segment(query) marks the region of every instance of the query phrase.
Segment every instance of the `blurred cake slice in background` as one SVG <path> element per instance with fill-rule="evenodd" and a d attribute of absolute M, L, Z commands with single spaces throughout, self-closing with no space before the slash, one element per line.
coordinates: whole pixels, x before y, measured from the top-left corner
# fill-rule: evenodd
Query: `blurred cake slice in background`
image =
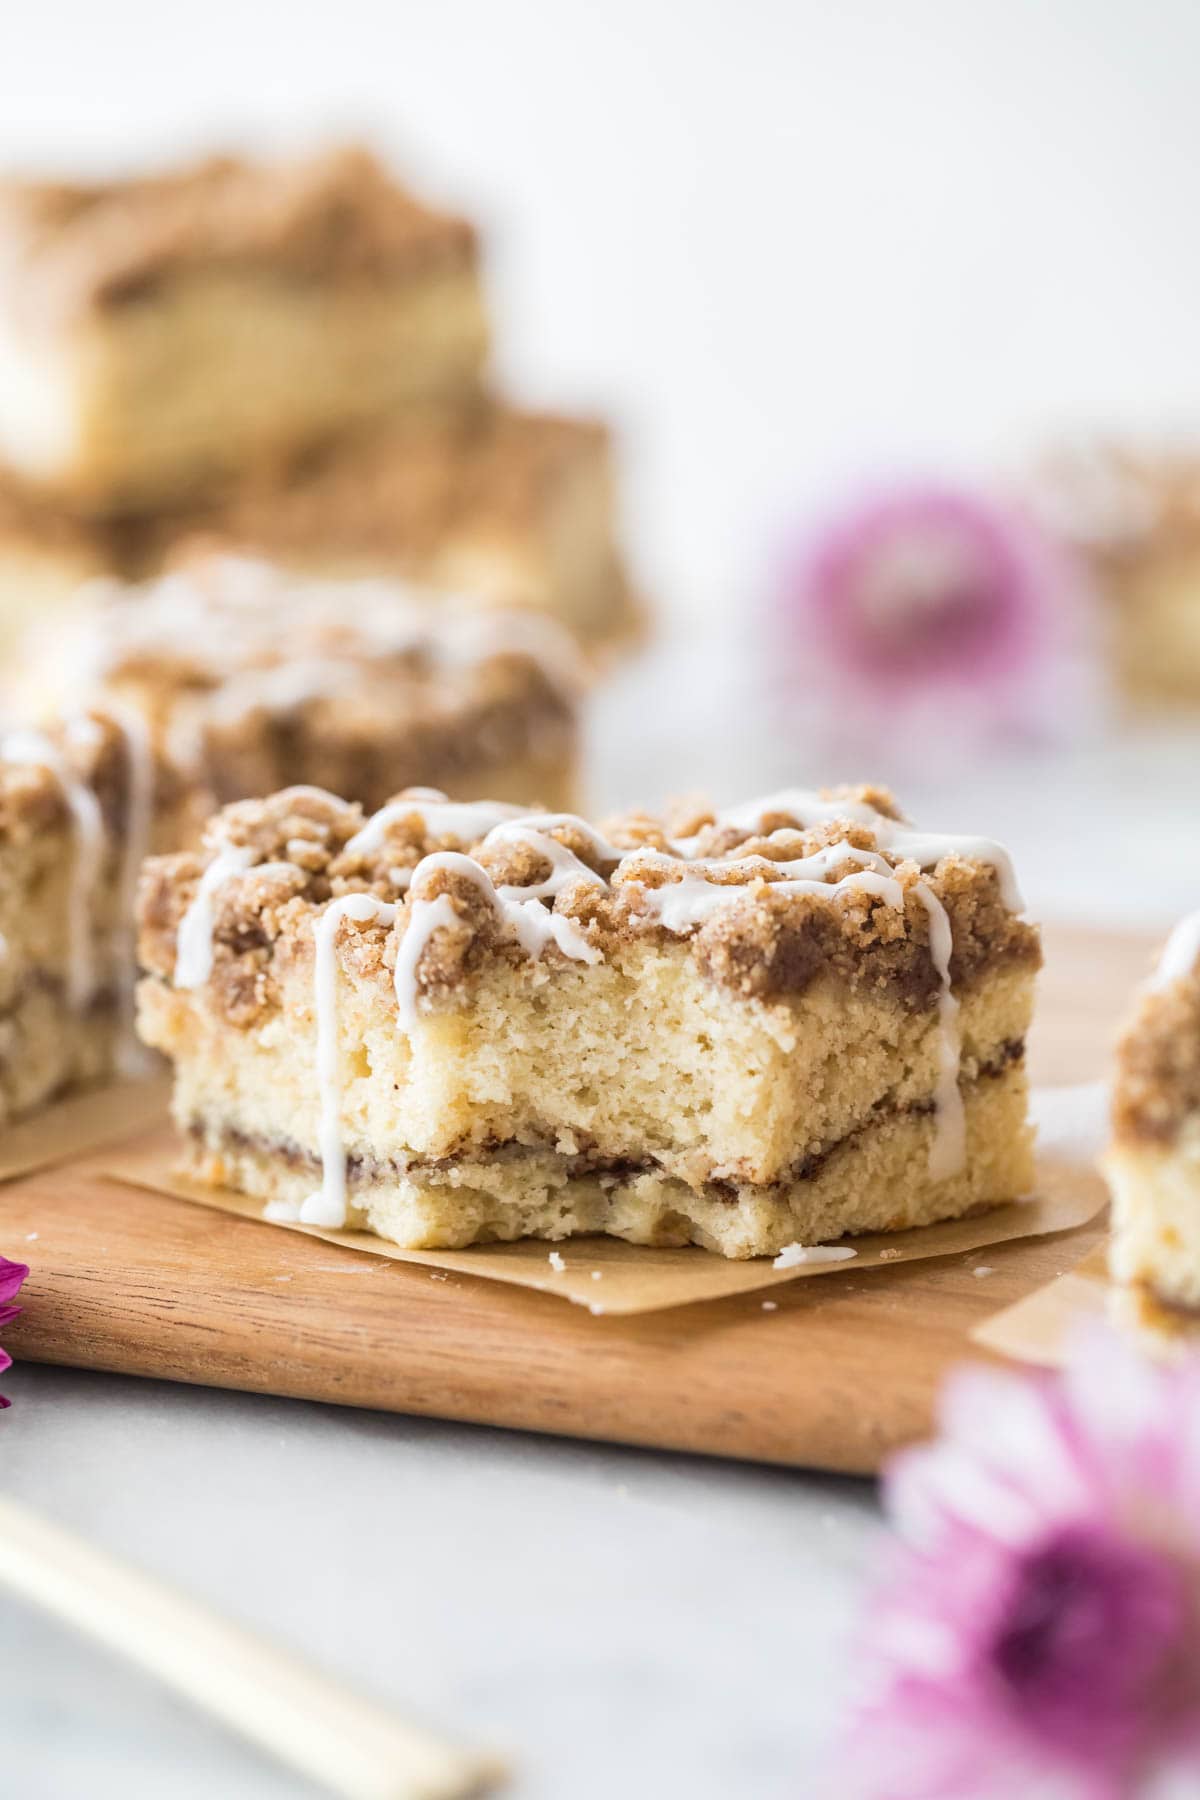
<path fill-rule="evenodd" d="M 599 422 L 493 407 L 466 433 L 449 425 L 416 433 L 377 433 L 328 450 L 289 471 L 286 478 L 247 484 L 221 504 L 148 523 L 131 551 L 145 567 L 160 568 L 189 533 L 271 559 L 302 573 L 323 576 L 391 576 L 423 584 L 431 590 L 470 595 L 476 605 L 525 608 L 554 615 L 585 645 L 601 647 L 637 636 L 640 620 L 616 537 L 611 447 L 608 431 Z"/>
<path fill-rule="evenodd" d="M 10 180 L 0 185 L 0 456 L 18 481 L 82 514 L 136 513 L 201 492 L 359 426 L 464 412 L 480 396 L 489 337 L 474 230 L 466 220 L 434 211 L 413 197 L 364 149 L 345 149 L 276 165 L 225 156 L 172 172 L 100 185 Z"/>
<path fill-rule="evenodd" d="M 84 578 L 100 574 L 137 582 L 159 574 L 196 541 L 268 557 L 306 576 L 397 578 L 417 584 L 432 606 L 446 593 L 470 593 L 478 606 L 531 609 L 558 618 L 589 651 L 608 653 L 635 641 L 644 625 L 617 539 L 609 433 L 600 423 L 491 406 L 466 427 L 444 424 L 411 431 L 367 434 L 305 459 L 287 472 L 249 479 L 218 502 L 180 507 L 125 521 L 82 520 L 56 509 L 0 475 L 0 644 L 16 642 L 27 625 L 70 597 Z"/>
<path fill-rule="evenodd" d="M 1198 911 L 1175 927 L 1158 968 L 1119 1044 L 1112 1102 L 1112 1143 L 1104 1161 L 1113 1199 L 1111 1266 L 1127 1314 L 1146 1324 L 1187 1323 L 1200 1328 L 1200 915 Z"/>
<path fill-rule="evenodd" d="M 145 1064 L 132 1030 L 134 959 L 132 917 L 138 878 L 145 855 L 191 841 L 200 825 L 199 795 L 159 760 L 138 717 L 117 709 L 78 714 L 47 725 L 44 731 L 13 730 L 0 743 L 0 1127 L 78 1086 Z"/>
<path fill-rule="evenodd" d="M 563 807 L 576 799 L 577 712 L 583 672 L 573 640 L 550 620 L 448 602 L 434 611 L 409 588 L 379 581 L 301 581 L 262 562 L 207 556 L 145 587 L 98 584 L 31 638 L 12 680 L 12 702 L 52 712 L 90 704 L 135 715 L 177 775 L 215 806 L 297 783 L 332 789 L 374 807 L 405 785 L 435 786 L 459 797 L 484 791 L 493 798 Z"/>
<path fill-rule="evenodd" d="M 1200 708 L 1200 444 L 1143 451 L 1098 443 L 1050 457 L 1038 474 L 1034 497 L 1040 517 L 1070 546 L 1088 570 L 1101 603 L 1113 677 L 1118 693 L 1139 709 L 1167 705 Z"/>

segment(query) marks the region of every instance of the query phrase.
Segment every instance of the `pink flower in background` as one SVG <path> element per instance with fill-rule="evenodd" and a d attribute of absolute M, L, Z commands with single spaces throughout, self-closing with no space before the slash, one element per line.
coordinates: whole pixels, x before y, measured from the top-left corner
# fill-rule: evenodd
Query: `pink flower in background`
<path fill-rule="evenodd" d="M 1078 646 L 1081 578 L 1074 564 L 1030 519 L 1001 504 L 950 486 L 920 485 L 885 488 L 843 509 L 809 535 L 786 560 L 778 590 L 778 611 L 789 676 L 799 685 L 798 704 L 821 707 L 856 737 L 922 731 L 928 723 L 977 736 L 997 729 L 1027 731 L 1060 726 L 1070 684 L 1062 680 L 1064 662 Z"/>
<path fill-rule="evenodd" d="M 0 1255 L 0 1326 L 7 1324 L 17 1317 L 21 1309 L 12 1304 L 29 1272 L 27 1265 L 11 1262 Z M 0 1348 L 0 1373 L 10 1367 L 13 1359 Z M 0 1408 L 7 1407 L 10 1402 L 0 1394 Z"/>
<path fill-rule="evenodd" d="M 899 1458 L 889 1473 L 885 1493 L 899 1536 L 891 1568 L 868 1618 L 864 1657 L 870 1680 L 846 1743 L 840 1793 L 856 1800 L 1154 1800 L 1200 1793 L 1200 1358 L 1172 1368 L 1156 1366 L 1105 1332 L 1084 1338 L 1065 1374 L 1053 1378 L 974 1370 L 953 1377 L 943 1398 L 940 1438 Z"/>

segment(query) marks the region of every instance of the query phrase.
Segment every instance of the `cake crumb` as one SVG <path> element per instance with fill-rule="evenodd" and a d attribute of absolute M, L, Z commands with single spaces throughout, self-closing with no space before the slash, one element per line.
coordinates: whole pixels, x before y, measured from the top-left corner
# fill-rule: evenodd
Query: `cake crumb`
<path fill-rule="evenodd" d="M 878 1256 L 879 1262 L 899 1260 L 903 1254 L 900 1249 L 893 1247 L 886 1247 L 879 1251 Z"/>
<path fill-rule="evenodd" d="M 552 1269 L 557 1273 L 565 1272 L 566 1266 L 565 1260 L 557 1250 L 550 1250 L 548 1257 L 548 1261 Z"/>
<path fill-rule="evenodd" d="M 591 1270 L 591 1279 L 595 1281 L 602 1279 L 602 1270 Z"/>
<path fill-rule="evenodd" d="M 785 1247 L 774 1259 L 773 1268 L 785 1269 L 802 1265 L 848 1260 L 856 1256 L 857 1252 L 853 1248 L 834 1245 L 805 1246 L 796 1241 Z"/>
<path fill-rule="evenodd" d="M 982 1265 L 974 1267 L 973 1274 L 976 1278 L 983 1278 L 990 1275 L 995 1271 L 989 1266 Z"/>
<path fill-rule="evenodd" d="M 449 1276 L 447 1271 L 435 1270 L 431 1272 L 431 1280 L 436 1281 L 444 1282 L 448 1280 Z"/>
<path fill-rule="evenodd" d="M 763 1311 L 772 1312 L 778 1309 L 778 1303 L 771 1300 L 764 1300 L 761 1305 Z"/>
<path fill-rule="evenodd" d="M 589 1312 L 594 1315 L 600 1316 L 605 1312 L 605 1308 L 600 1303 L 591 1303 L 589 1306 Z"/>

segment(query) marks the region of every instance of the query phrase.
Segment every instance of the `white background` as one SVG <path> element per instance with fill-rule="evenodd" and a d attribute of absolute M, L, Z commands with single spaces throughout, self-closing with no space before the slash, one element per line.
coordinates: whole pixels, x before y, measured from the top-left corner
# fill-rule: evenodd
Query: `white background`
<path fill-rule="evenodd" d="M 1200 232 L 1195 228 L 1200 10 L 1189 0 L 728 0 L 469 0 L 130 4 L 6 3 L 0 40 L 0 162 L 98 171 L 231 143 L 284 149 L 366 132 L 429 192 L 468 208 L 486 226 L 500 370 L 514 392 L 535 403 L 602 408 L 623 431 L 626 514 L 641 583 L 673 630 L 665 649 L 615 686 L 598 709 L 591 798 L 603 810 L 701 789 L 724 801 L 787 782 L 892 777 L 927 823 L 1007 837 L 1040 911 L 1163 924 L 1200 898 L 1196 736 L 1111 731 L 1065 755 L 963 767 L 934 740 L 896 774 L 877 750 L 830 764 L 762 704 L 756 629 L 783 532 L 848 481 L 891 470 L 1005 473 L 1088 427 L 1186 430 L 1200 418 Z"/>
<path fill-rule="evenodd" d="M 742 0 L 476 0 L 37 5 L 0 0 L 0 161 L 95 170 L 226 142 L 286 145 L 368 130 L 426 185 L 487 222 L 501 365 L 512 388 L 535 402 L 602 407 L 624 428 L 627 512 L 645 585 L 674 623 L 673 642 L 600 705 L 596 791 L 620 802 L 709 783 L 721 796 L 802 776 L 786 740 L 757 720 L 743 676 L 720 656 L 758 608 L 780 525 L 812 497 L 869 468 L 1007 468 L 1058 435 L 1094 423 L 1162 425 L 1200 418 L 1200 248 L 1196 103 L 1200 8 L 1186 0 Z M 0 1421 L 0 1485 L 382 1693 L 514 1744 L 526 1770 L 520 1795 L 803 1793 L 843 1684 L 842 1654 L 870 1536 L 866 1490 L 846 1484 L 27 1368 L 6 1379 L 20 1407 Z M 1014 839 L 1026 889 L 1041 907 L 1159 922 L 1200 896 L 1194 740 L 1143 733 L 1085 747 L 1046 764 L 955 773 L 929 763 L 930 823 L 996 831 Z M 25 1616 L 0 1607 L 0 1736 L 6 1784 L 28 1796 L 266 1795 L 293 1789 L 169 1703 Z"/>
<path fill-rule="evenodd" d="M 967 456 L 984 469 L 1091 421 L 1194 419 L 1200 411 L 1200 233 L 1196 228 L 1198 9 L 1187 0 L 725 0 L 445 0 L 418 5 L 401 0 L 206 0 L 205 4 L 4 3 L 0 60 L 0 157 L 39 167 L 111 167 L 221 143 L 294 144 L 367 131 L 433 192 L 465 206 L 488 226 L 502 366 L 520 393 L 544 402 L 603 406 L 624 424 L 630 441 L 629 505 L 652 589 L 680 613 L 737 606 L 759 576 L 765 535 L 799 498 L 851 471 Z"/>

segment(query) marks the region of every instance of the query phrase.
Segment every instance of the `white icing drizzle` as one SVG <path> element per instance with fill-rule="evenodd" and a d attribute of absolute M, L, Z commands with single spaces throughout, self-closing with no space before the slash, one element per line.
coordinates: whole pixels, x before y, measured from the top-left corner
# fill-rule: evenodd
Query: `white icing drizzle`
<path fill-rule="evenodd" d="M 566 846 L 544 832 L 519 822 L 500 826 L 488 833 L 484 846 L 499 843 L 525 843 L 551 864 L 551 874 L 539 883 L 519 888 L 504 884 L 497 890 L 501 896 L 531 902 L 554 897 L 573 881 L 582 880 L 588 885 L 606 889 L 608 885 L 603 876 L 583 861 Z"/>
<path fill-rule="evenodd" d="M 450 896 L 444 893 L 431 900 L 416 899 L 411 902 L 407 926 L 397 954 L 394 976 L 394 987 L 400 1023 L 409 1034 L 415 1029 L 418 1020 L 417 1005 L 418 994 L 417 967 L 434 932 L 441 928 L 455 926 L 460 920 Z"/>
<path fill-rule="evenodd" d="M 471 881 L 528 956 L 536 959 L 552 941 L 568 958 L 595 964 L 601 956 L 575 922 L 544 907 L 538 899 L 529 897 L 535 891 L 508 887 L 496 888 L 486 870 L 470 856 L 456 852 L 436 852 L 423 859 L 412 872 L 412 879 L 441 870 Z M 417 967 L 431 936 L 440 927 L 458 924 L 459 917 L 448 894 L 428 900 L 417 897 L 409 901 L 409 917 L 396 960 L 394 986 L 400 1022 L 411 1033 L 418 1019 Z"/>
<path fill-rule="evenodd" d="M 181 989 L 195 989 L 204 985 L 211 972 L 213 959 L 214 899 L 217 890 L 229 879 L 248 870 L 255 861 L 256 851 L 250 846 L 225 846 L 203 872 L 196 892 L 181 921 L 177 935 L 174 986 Z"/>
<path fill-rule="evenodd" d="M 322 1187 L 301 1204 L 298 1215 L 301 1222 L 329 1228 L 343 1228 L 346 1218 L 346 1163 L 339 1064 L 336 937 L 341 921 L 347 917 L 357 923 L 375 922 L 390 926 L 395 917 L 396 906 L 368 894 L 354 894 L 333 900 L 314 924 L 315 954 L 314 996 L 316 1023 L 316 1063 L 320 1111 L 318 1138 L 322 1167 Z"/>
<path fill-rule="evenodd" d="M 142 865 L 150 847 L 155 795 L 155 766 L 149 727 L 138 711 L 110 701 L 106 702 L 106 713 L 123 734 L 127 767 L 127 794 L 125 834 L 118 880 L 118 916 L 115 926 L 114 957 L 116 968 L 119 1029 L 116 1052 L 118 1070 L 128 1075 L 144 1074 L 153 1061 L 134 1030 L 133 1005 L 137 971 L 135 916 L 137 889 Z"/>
<path fill-rule="evenodd" d="M 924 881 L 914 888 L 929 917 L 931 959 L 941 984 L 938 1002 L 939 1029 L 938 1074 L 934 1096 L 936 1109 L 934 1139 L 930 1152 L 928 1170 L 931 1180 L 944 1180 L 956 1174 L 964 1167 L 966 1150 L 965 1113 L 958 1079 L 961 1054 L 960 1005 L 951 988 L 952 928 L 943 904 Z"/>
<path fill-rule="evenodd" d="M 255 558 L 215 555 L 135 588 L 108 581 L 89 584 L 80 598 L 88 628 L 75 636 L 78 647 L 64 675 L 74 695 L 85 696 L 129 664 L 160 656 L 192 662 L 218 684 L 246 675 L 248 695 L 257 676 L 269 678 L 249 704 L 294 706 L 326 689 L 315 669 L 327 644 L 332 659 L 350 662 L 411 654 L 421 657 L 430 669 L 458 670 L 477 666 L 499 655 L 518 654 L 536 665 L 555 687 L 570 694 L 587 685 L 583 661 L 569 633 L 554 619 L 519 610 L 481 609 L 469 597 L 380 579 L 298 580 Z M 272 691 L 269 676 L 299 659 L 312 673 L 312 688 L 282 676 L 280 688 Z M 45 652 L 62 674 L 62 654 L 57 638 L 45 633 Z"/>
<path fill-rule="evenodd" d="M 1024 910 L 1024 902 L 1016 881 L 1011 858 L 1003 846 L 986 837 L 920 832 L 885 819 L 876 831 L 877 843 L 903 858 L 915 861 L 922 870 L 932 870 L 948 853 L 990 865 L 996 871 L 1002 902 L 1007 910 L 1018 914 Z"/>
<path fill-rule="evenodd" d="M 444 795 L 438 794 L 436 798 L 394 800 L 376 812 L 346 845 L 346 853 L 370 855 L 381 849 L 389 826 L 394 822 L 416 816 L 428 836 L 453 836 L 464 842 L 479 842 L 500 823 L 531 817 L 528 809 L 497 801 L 457 803 L 447 801 Z"/>
<path fill-rule="evenodd" d="M 347 695 L 360 677 L 360 669 L 346 660 L 299 658 L 263 668 L 249 668 L 235 673 L 209 699 L 206 706 L 207 720 L 218 725 L 236 724 L 259 708 L 275 715 L 293 711 L 314 699 Z"/>
<path fill-rule="evenodd" d="M 943 857 L 953 853 L 991 865 L 996 870 L 1004 906 L 1013 913 L 1024 910 L 1010 855 L 998 842 L 981 836 L 922 832 L 877 812 L 865 802 L 825 798 L 810 790 L 792 789 L 719 813 L 717 822 L 759 836 L 767 818 L 780 815 L 795 819 L 802 829 L 833 820 L 845 820 L 870 826 L 879 848 L 915 862 L 924 870 L 934 868 Z"/>
<path fill-rule="evenodd" d="M 1155 990 L 1161 990 L 1190 975 L 1200 961 L 1200 910 L 1179 921 L 1170 934 L 1150 986 Z"/>
<path fill-rule="evenodd" d="M 548 910 L 536 898 L 520 902 L 502 899 L 505 920 L 511 927 L 526 954 L 536 959 L 552 941 L 567 958 L 593 965 L 601 961 L 601 952 L 589 942 L 579 926 L 571 919 Z"/>
<path fill-rule="evenodd" d="M 59 748 L 40 732 L 19 729 L 6 735 L 0 745 L 0 757 L 7 762 L 47 768 L 58 783 L 71 816 L 74 842 L 68 893 L 68 944 L 66 992 L 69 1007 L 78 1013 L 86 1009 L 96 990 L 94 930 L 94 902 L 105 850 L 105 829 L 100 805 L 92 789 L 74 775 Z"/>
<path fill-rule="evenodd" d="M 773 1260 L 773 1268 L 784 1269 L 810 1264 L 838 1262 L 853 1259 L 857 1254 L 856 1248 L 847 1246 L 822 1244 L 806 1246 L 797 1241 L 786 1245 Z"/>
<path fill-rule="evenodd" d="M 631 853 L 610 843 L 595 828 L 577 815 L 570 813 L 538 814 L 532 813 L 523 817 L 518 826 L 498 825 L 489 835 L 488 841 L 502 841 L 511 830 L 516 829 L 546 834 L 558 829 L 568 829 L 582 838 L 598 861 L 616 864 Z"/>
<path fill-rule="evenodd" d="M 843 892 L 858 890 L 873 893 L 898 910 L 903 910 L 905 894 L 883 858 L 841 843 L 791 863 L 773 863 L 765 858 L 702 862 L 691 865 L 681 880 L 650 888 L 639 882 L 646 912 L 671 933 L 682 934 L 709 920 L 715 913 L 746 898 L 749 891 L 744 883 L 720 883 L 710 878 L 719 871 L 735 870 L 766 874 L 780 870 L 806 871 L 769 884 L 772 890 L 784 894 L 832 898 Z M 833 882 L 819 877 L 848 859 L 875 865 Z M 637 866 L 678 867 L 673 859 L 658 852 L 640 854 Z"/>

